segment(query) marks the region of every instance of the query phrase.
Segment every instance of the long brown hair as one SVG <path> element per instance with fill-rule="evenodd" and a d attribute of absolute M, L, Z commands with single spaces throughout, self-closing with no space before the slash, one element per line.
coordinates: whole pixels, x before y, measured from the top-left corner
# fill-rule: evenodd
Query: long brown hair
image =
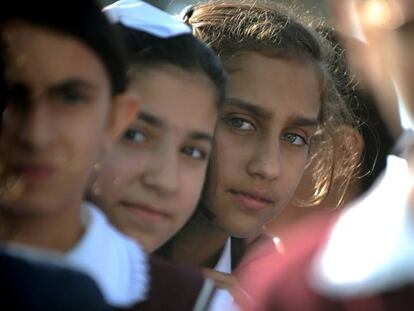
<path fill-rule="evenodd" d="M 195 6 L 188 10 L 184 17 L 185 21 L 192 27 L 194 35 L 201 39 L 214 49 L 225 65 L 235 56 L 242 52 L 250 51 L 260 53 L 267 56 L 291 59 L 313 65 L 320 77 L 321 85 L 321 108 L 319 119 L 318 129 L 312 140 L 309 162 L 314 164 L 314 174 L 313 194 L 310 198 L 302 199 L 296 198 L 296 205 L 314 205 L 320 203 L 327 195 L 332 185 L 339 176 L 344 180 L 340 187 L 341 201 L 349 183 L 354 178 L 359 162 L 359 157 L 351 155 L 339 163 L 335 154 L 338 148 L 352 153 L 352 141 L 344 138 L 342 146 L 335 146 L 333 138 L 337 134 L 341 125 L 353 126 L 354 118 L 351 112 L 338 93 L 329 71 L 330 57 L 335 57 L 322 38 L 308 26 L 309 20 L 300 19 L 291 9 L 278 4 L 256 1 L 233 1 L 214 1 Z"/>

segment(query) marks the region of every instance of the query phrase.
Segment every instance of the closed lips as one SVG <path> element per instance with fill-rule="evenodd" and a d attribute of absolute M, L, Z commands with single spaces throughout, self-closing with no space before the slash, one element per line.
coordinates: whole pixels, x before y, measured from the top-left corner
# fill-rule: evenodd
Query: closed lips
<path fill-rule="evenodd" d="M 256 192 L 252 191 L 243 191 L 245 190 L 240 191 L 238 190 L 230 189 L 230 192 L 237 195 L 242 195 L 255 200 L 261 201 L 265 203 L 270 204 L 274 203 L 274 201 L 270 196 Z"/>

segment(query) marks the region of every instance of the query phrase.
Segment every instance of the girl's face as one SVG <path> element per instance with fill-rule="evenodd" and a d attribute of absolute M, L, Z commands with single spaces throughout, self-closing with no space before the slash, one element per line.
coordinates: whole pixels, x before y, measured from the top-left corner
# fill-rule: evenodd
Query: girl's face
<path fill-rule="evenodd" d="M 217 126 L 210 182 L 207 193 L 207 205 L 215 217 L 215 223 L 231 235 L 242 237 L 248 237 L 260 232 L 262 227 L 269 221 L 290 201 L 301 178 L 307 162 L 310 140 L 316 129 L 321 104 L 320 81 L 315 69 L 310 65 L 280 58 L 268 57 L 252 52 L 246 52 L 231 61 L 228 65 L 230 76 L 229 86 L 226 101 Z"/>
<path fill-rule="evenodd" d="M 104 209 L 113 223 L 122 231 L 138 240 L 148 252 L 152 252 L 163 244 L 179 230 L 192 214 L 197 204 L 204 181 L 208 159 L 212 146 L 212 140 L 217 116 L 216 97 L 212 83 L 204 75 L 197 73 L 190 73 L 173 66 L 164 66 L 141 73 L 132 85 L 141 99 L 141 113 L 115 146 L 112 152 L 103 163 L 102 171 L 95 184 L 100 188 L 100 195 L 92 194 L 93 199 Z"/>

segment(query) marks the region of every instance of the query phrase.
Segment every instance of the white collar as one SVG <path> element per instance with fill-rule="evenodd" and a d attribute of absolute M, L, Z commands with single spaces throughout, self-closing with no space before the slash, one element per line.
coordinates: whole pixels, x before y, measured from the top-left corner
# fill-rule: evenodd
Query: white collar
<path fill-rule="evenodd" d="M 184 22 L 173 16 L 149 4 L 142 1 L 130 0 L 120 0 L 104 8 L 103 11 L 112 23 L 116 23 L 118 22 L 129 28 L 139 30 L 161 38 L 166 38 L 186 34 L 191 34 L 191 30 Z"/>
<path fill-rule="evenodd" d="M 414 282 L 414 226 L 412 212 L 407 200 L 411 190 L 413 182 L 408 169 L 407 160 L 393 156 L 388 156 L 386 172 L 368 194 L 355 203 L 340 216 L 331 233 L 328 243 L 316 257 L 311 272 L 311 285 L 317 290 L 328 296 L 346 298 L 367 295 L 395 287 Z"/>
<path fill-rule="evenodd" d="M 233 298 L 229 291 L 225 289 L 217 289 L 212 299 L 208 309 L 210 311 L 223 310 L 234 311 L 238 311 L 239 309 L 235 303 Z M 214 268 L 214 270 L 221 272 L 231 274 L 232 272 L 231 261 L 231 238 L 228 238 L 225 245 L 218 262 Z"/>
<path fill-rule="evenodd" d="M 90 203 L 85 202 L 83 206 L 83 213 L 86 229 L 84 235 L 74 248 L 65 256 L 65 261 L 71 266 L 84 272 L 94 279 L 108 304 L 115 307 L 125 307 L 130 306 L 145 299 L 148 289 L 149 284 L 147 256 L 139 245 L 133 239 L 128 237 L 120 232 L 110 224 L 105 216 L 97 207 Z"/>
<path fill-rule="evenodd" d="M 219 260 L 214 268 L 214 270 L 226 273 L 232 273 L 231 261 L 231 238 L 228 238 L 225 245 L 224 249 L 223 249 Z"/>

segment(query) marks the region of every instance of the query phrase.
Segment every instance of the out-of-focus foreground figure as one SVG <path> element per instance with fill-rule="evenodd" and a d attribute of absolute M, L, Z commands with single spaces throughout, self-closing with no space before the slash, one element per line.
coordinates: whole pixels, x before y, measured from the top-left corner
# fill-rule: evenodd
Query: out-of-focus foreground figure
<path fill-rule="evenodd" d="M 85 191 L 91 174 L 97 167 L 99 159 L 128 125 L 137 112 L 138 104 L 135 97 L 125 92 L 127 77 L 122 48 L 110 24 L 94 0 L 69 1 L 64 4 L 42 1 L 30 2 L 23 4 L 12 3 L 0 13 L 0 61 L 2 65 L 2 103 L 5 107 L 2 117 L 0 137 L 0 240 L 10 247 L 47 250 L 54 253 L 60 264 L 85 272 L 96 282 L 108 304 L 119 307 L 131 306 L 145 299 L 147 288 L 147 256 L 135 241 L 117 231 L 96 207 L 84 201 Z M 32 293 L 43 290 L 39 287 L 34 286 Z M 28 274 L 25 286 L 33 281 Z M 43 5 L 47 10 L 39 10 Z"/>

